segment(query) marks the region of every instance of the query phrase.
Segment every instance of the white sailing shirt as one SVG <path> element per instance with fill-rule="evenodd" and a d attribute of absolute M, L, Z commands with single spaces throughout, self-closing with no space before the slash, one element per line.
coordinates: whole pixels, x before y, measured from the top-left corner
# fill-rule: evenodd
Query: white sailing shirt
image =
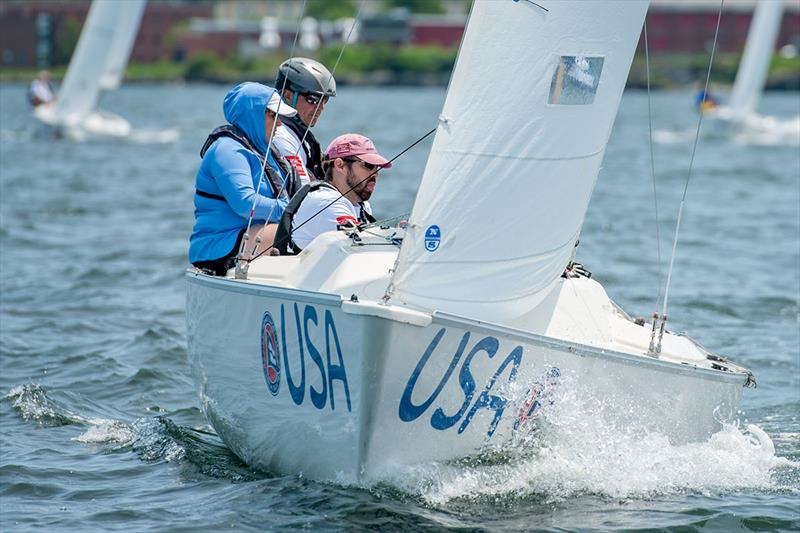
<path fill-rule="evenodd" d="M 37 102 L 35 105 L 52 102 L 55 99 L 55 95 L 52 90 L 51 86 L 46 82 L 39 79 L 32 80 L 29 90 L 29 96 L 33 102 Z"/>
<path fill-rule="evenodd" d="M 282 124 L 276 129 L 274 138 L 272 144 L 296 169 L 302 186 L 310 182 L 310 174 L 306 167 L 307 163 L 307 157 L 305 151 L 301 145 L 300 138 L 289 128 Z"/>
<path fill-rule="evenodd" d="M 323 186 L 318 190 L 310 192 L 300 205 L 294 217 L 292 225 L 292 241 L 301 249 L 305 249 L 312 240 L 322 233 L 336 230 L 338 225 L 349 223 L 358 224 L 362 209 L 371 215 L 371 208 L 368 202 L 363 202 L 363 205 L 354 205 L 340 194 L 338 190 Z"/>

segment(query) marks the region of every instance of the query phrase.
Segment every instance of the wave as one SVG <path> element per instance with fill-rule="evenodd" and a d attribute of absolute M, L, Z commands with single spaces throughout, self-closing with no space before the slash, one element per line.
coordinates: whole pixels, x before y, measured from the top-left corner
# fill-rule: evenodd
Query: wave
<path fill-rule="evenodd" d="M 202 476 L 224 479 L 236 482 L 266 478 L 267 474 L 250 468 L 224 446 L 213 431 L 203 428 L 190 428 L 178 425 L 165 416 L 141 417 L 130 422 L 108 418 L 84 416 L 71 411 L 64 405 L 50 398 L 45 388 L 38 384 L 25 384 L 13 388 L 5 397 L 24 420 L 34 422 L 47 427 L 71 425 L 84 426 L 83 432 L 71 439 L 82 444 L 102 447 L 106 451 L 123 452 L 132 451 L 143 461 L 148 463 L 169 462 L 183 465 Z"/>
<path fill-rule="evenodd" d="M 674 494 L 706 494 L 749 489 L 800 493 L 796 481 L 800 476 L 800 463 L 776 455 L 775 446 L 766 432 L 756 425 L 727 424 L 705 442 L 673 445 L 665 435 L 655 433 L 645 434 L 608 424 L 588 410 L 574 408 L 581 403 L 566 386 L 555 392 L 551 403 L 539 411 L 528 432 L 510 445 L 451 462 L 397 467 L 368 481 L 361 487 L 370 490 L 397 492 L 422 500 L 426 505 L 441 506 L 464 501 L 540 501 L 551 503 L 588 496 L 616 499 L 645 499 Z M 271 474 L 252 469 L 227 449 L 210 429 L 182 427 L 165 416 L 142 417 L 129 422 L 107 418 L 87 417 L 72 412 L 49 398 L 44 388 L 34 383 L 13 388 L 6 397 L 25 420 L 51 426 L 73 424 L 87 427 L 73 441 L 117 452 L 133 452 L 145 463 L 174 462 L 184 467 L 184 474 L 241 482 L 269 478 Z"/>
<path fill-rule="evenodd" d="M 735 423 L 723 425 L 722 429 L 703 442 L 673 444 L 664 434 L 640 432 L 626 427 L 609 425 L 593 408 L 575 407 L 587 404 L 566 388 L 557 392 L 551 405 L 541 410 L 532 431 L 513 444 L 501 449 L 491 449 L 477 456 L 447 463 L 432 463 L 411 467 L 400 467 L 382 474 L 378 485 L 390 485 L 421 499 L 429 505 L 439 506 L 461 500 L 508 499 L 537 500 L 555 502 L 587 496 L 616 499 L 643 499 L 678 494 L 702 494 L 753 489 L 765 491 L 788 491 L 800 494 L 796 481 L 800 474 L 800 463 L 776 455 L 775 446 L 766 432 L 756 425 Z"/>

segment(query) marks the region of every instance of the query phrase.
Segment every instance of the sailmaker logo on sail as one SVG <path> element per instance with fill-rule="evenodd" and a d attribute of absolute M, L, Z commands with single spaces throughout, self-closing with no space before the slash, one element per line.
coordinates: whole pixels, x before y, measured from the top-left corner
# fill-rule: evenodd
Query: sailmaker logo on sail
<path fill-rule="evenodd" d="M 441 233 L 440 229 L 438 225 L 431 225 L 426 229 L 424 243 L 426 251 L 432 252 L 436 251 L 439 247 L 441 239 Z"/>

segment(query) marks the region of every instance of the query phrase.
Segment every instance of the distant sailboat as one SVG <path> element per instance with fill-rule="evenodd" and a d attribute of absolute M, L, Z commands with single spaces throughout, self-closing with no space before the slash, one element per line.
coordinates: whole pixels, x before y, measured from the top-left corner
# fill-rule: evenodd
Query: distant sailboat
<path fill-rule="evenodd" d="M 112 113 L 96 109 L 101 92 L 118 88 L 125 71 L 145 5 L 146 0 L 94 0 L 91 6 L 77 45 L 56 101 L 51 104 L 38 106 L 34 111 L 34 116 L 44 123 L 55 128 L 64 135 L 80 139 L 90 136 L 113 137 L 126 137 L 131 133 L 131 127 L 127 120 Z"/>
<path fill-rule="evenodd" d="M 733 125 L 732 132 L 736 134 L 765 134 L 776 138 L 788 136 L 800 143 L 800 115 L 791 120 L 757 114 L 758 108 L 766 82 L 769 67 L 773 54 L 781 23 L 784 9 L 784 0 L 762 0 L 756 4 L 755 10 L 748 34 L 742 58 L 736 76 L 730 100 L 727 106 L 719 106 L 708 112 L 708 117 L 716 123 L 711 125 L 713 133 L 722 133 Z"/>
<path fill-rule="evenodd" d="M 757 4 L 748 34 L 742 59 L 738 69 L 729 105 L 735 119 L 742 121 L 747 115 L 756 113 L 766 81 L 768 70 L 779 31 L 783 13 L 783 0 L 773 0 L 763 1 Z"/>

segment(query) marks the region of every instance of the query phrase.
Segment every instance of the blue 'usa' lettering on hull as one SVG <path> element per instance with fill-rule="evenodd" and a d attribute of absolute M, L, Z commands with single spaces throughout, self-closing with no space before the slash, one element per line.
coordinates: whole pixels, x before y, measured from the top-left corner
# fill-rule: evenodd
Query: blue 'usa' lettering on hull
<path fill-rule="evenodd" d="M 283 372 L 273 372 L 268 374 L 267 383 L 273 395 L 277 396 L 280 376 L 284 374 L 291 401 L 297 405 L 304 405 L 307 391 L 311 404 L 317 409 L 322 410 L 329 404 L 331 410 L 336 410 L 336 394 L 343 395 L 348 412 L 352 410 L 352 406 L 344 356 L 332 312 L 326 309 L 322 318 L 313 305 L 305 305 L 301 312 L 299 304 L 293 303 L 291 309 L 291 316 L 287 317 L 287 309 L 282 303 L 280 308 L 281 342 L 283 361 Z M 324 352 L 312 340 L 315 332 L 324 334 Z M 268 356 L 278 350 L 272 350 L 269 341 L 265 344 L 262 336 L 262 351 L 266 350 L 265 367 L 266 373 Z M 295 348 L 289 342 L 292 338 L 296 339 L 296 353 L 289 348 Z M 309 382 L 319 382 L 319 389 Z M 310 361 L 307 369 L 306 354 Z"/>
<path fill-rule="evenodd" d="M 444 431 L 458 425 L 457 433 L 462 433 L 467 429 L 477 413 L 482 410 L 492 411 L 494 415 L 487 431 L 487 437 L 492 437 L 501 419 L 508 400 L 491 393 L 499 378 L 504 375 L 510 366 L 506 383 L 511 383 L 516 380 L 518 370 L 523 354 L 523 347 L 519 344 L 501 361 L 496 370 L 489 378 L 476 398 L 477 384 L 470 366 L 475 357 L 485 357 L 493 360 L 499 349 L 499 339 L 488 335 L 473 344 L 461 363 L 462 356 L 470 344 L 471 332 L 464 332 L 447 368 L 430 396 L 418 405 L 413 403 L 412 396 L 418 380 L 447 330 L 443 326 L 436 334 L 417 364 L 407 382 L 401 398 L 398 410 L 398 417 L 405 422 L 411 422 L 422 416 L 434 403 L 459 366 L 458 381 L 464 399 L 456 412 L 447 414 L 442 407 L 436 407 L 430 418 L 430 425 L 435 429 Z"/>

